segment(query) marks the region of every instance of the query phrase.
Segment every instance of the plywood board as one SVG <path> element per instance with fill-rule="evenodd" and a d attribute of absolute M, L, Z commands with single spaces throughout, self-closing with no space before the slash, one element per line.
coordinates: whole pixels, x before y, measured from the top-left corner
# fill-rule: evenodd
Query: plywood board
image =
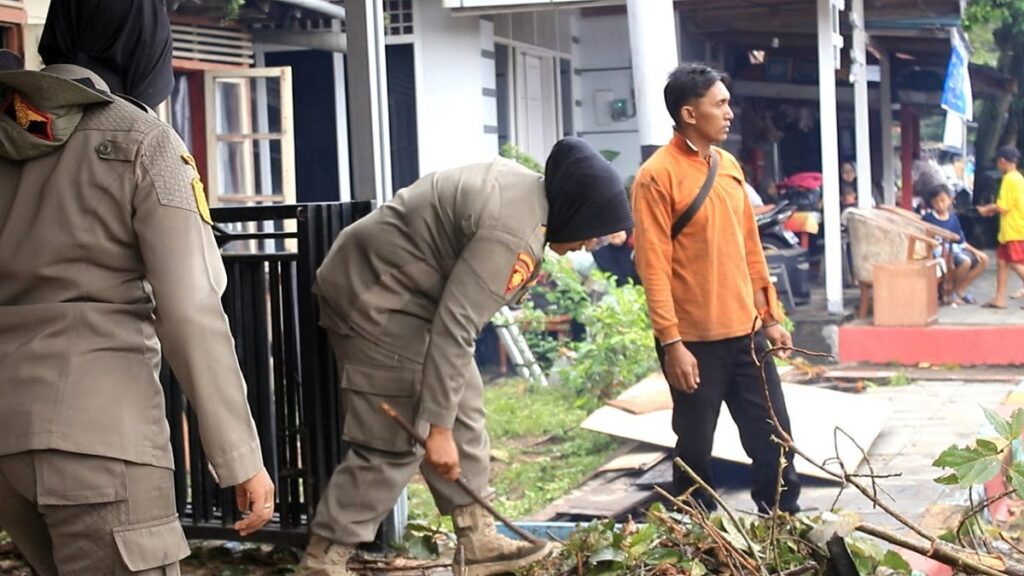
<path fill-rule="evenodd" d="M 854 394 L 792 384 L 782 383 L 792 424 L 794 439 L 803 451 L 820 463 L 835 457 L 834 430 L 838 427 L 843 429 L 867 450 L 884 427 L 890 410 L 889 402 L 866 394 Z M 606 405 L 593 413 L 580 425 L 585 429 L 672 449 L 677 442 L 671 426 L 671 410 L 662 410 L 641 414 L 634 414 Z M 713 457 L 741 463 L 750 462 L 741 445 L 738 431 L 727 408 L 723 405 L 715 437 Z M 668 384 L 659 372 L 647 378 L 622 394 L 620 398 L 636 397 L 658 393 L 668 394 Z M 849 470 L 855 469 L 863 459 L 860 450 L 845 438 L 839 440 L 839 455 Z M 803 475 L 825 479 L 832 478 L 798 457 L 796 465 L 797 472 Z"/>
<path fill-rule="evenodd" d="M 615 471 L 647 471 L 668 456 L 670 451 L 663 448 L 646 445 L 640 445 L 633 449 L 608 461 L 598 469 L 598 472 Z"/>
<path fill-rule="evenodd" d="M 645 414 L 656 411 L 670 409 L 672 408 L 672 399 L 670 394 L 665 390 L 632 397 L 615 399 L 608 402 L 607 405 L 623 410 L 632 414 Z"/>
<path fill-rule="evenodd" d="M 649 489 L 634 486 L 635 479 L 632 475 L 619 472 L 607 472 L 596 476 L 588 482 L 572 491 L 569 495 L 552 505 L 558 514 L 602 518 L 617 518 L 643 505 L 654 497 L 654 493 Z"/>

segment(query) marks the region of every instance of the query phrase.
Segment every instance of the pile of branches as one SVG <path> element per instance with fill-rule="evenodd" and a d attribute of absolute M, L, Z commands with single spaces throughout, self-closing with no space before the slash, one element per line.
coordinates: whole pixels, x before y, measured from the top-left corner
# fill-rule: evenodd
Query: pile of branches
<path fill-rule="evenodd" d="M 556 555 L 531 569 L 530 575 L 582 576 L 603 574 L 640 575 L 686 575 L 721 574 L 765 576 L 811 574 L 857 575 L 862 574 L 892 575 L 912 573 L 909 564 L 895 550 L 908 550 L 952 567 L 957 573 L 996 576 L 1024 576 L 1024 566 L 1009 559 L 1012 554 L 1001 554 L 997 547 L 973 545 L 980 540 L 931 534 L 892 507 L 878 495 L 885 493 L 877 481 L 899 475 L 876 473 L 865 450 L 843 430 L 836 429 L 836 444 L 843 436 L 859 448 L 870 471 L 866 475 L 849 471 L 838 457 L 819 463 L 805 454 L 780 425 L 772 406 L 764 366 L 775 354 L 795 352 L 809 356 L 827 356 L 798 348 L 776 347 L 757 355 L 752 331 L 750 353 L 761 368 L 761 387 L 775 429 L 773 437 L 779 447 L 782 466 L 786 464 L 783 454 L 790 451 L 838 481 L 842 487 L 835 502 L 847 488 L 853 488 L 907 529 L 908 536 L 846 516 L 828 513 L 816 518 L 794 517 L 774 509 L 770 515 L 739 518 L 716 493 L 679 459 L 674 462 L 713 497 L 723 513 L 708 515 L 687 493 L 678 498 L 658 490 L 666 505 L 654 504 L 644 525 L 628 523 L 618 528 L 613 522 L 595 522 L 575 532 Z M 951 447 L 935 463 L 954 471 L 938 480 L 943 483 L 974 482 L 981 468 L 994 473 L 992 444 L 979 439 L 980 448 L 962 449 Z M 1017 437 L 1024 425 L 1024 413 L 1006 422 L 1006 439 Z M 978 523 L 977 515 L 990 500 L 967 512 L 960 528 Z M 1024 479 L 1024 470 L 1010 470 L 1012 480 Z M 776 502 L 783 488 L 780 465 Z M 889 545 L 886 552 L 874 543 L 879 540 Z M 998 498 L 1010 496 L 1015 490 L 1009 490 Z"/>
<path fill-rule="evenodd" d="M 796 517 L 784 514 L 777 516 L 747 516 L 735 519 L 723 514 L 708 515 L 691 501 L 674 500 L 673 504 L 679 511 L 671 512 L 659 502 L 652 506 L 644 524 L 627 523 L 618 527 L 612 522 L 594 522 L 574 532 L 557 554 L 530 569 L 529 576 L 569 576 L 615 574 L 625 576 L 702 576 L 706 574 L 745 574 L 798 576 L 804 574 L 858 575 L 863 574 L 910 575 L 910 565 L 897 553 L 884 550 L 866 539 L 842 539 L 834 534 L 836 526 L 848 525 L 856 519 L 828 514 L 815 518 Z"/>

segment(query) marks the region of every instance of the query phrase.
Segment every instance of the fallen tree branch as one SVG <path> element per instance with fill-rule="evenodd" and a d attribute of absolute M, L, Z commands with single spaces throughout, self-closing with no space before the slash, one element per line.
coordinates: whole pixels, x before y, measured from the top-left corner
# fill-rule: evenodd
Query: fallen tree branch
<path fill-rule="evenodd" d="M 1024 576 L 1024 568 L 1014 565 L 999 557 L 984 556 L 979 552 L 959 548 L 942 541 L 879 499 L 875 490 L 869 489 L 846 471 L 837 453 L 836 458 L 842 472 L 836 472 L 814 461 L 796 445 L 780 424 L 771 401 L 766 372 L 766 360 L 777 352 L 786 351 L 820 357 L 830 357 L 830 355 L 811 352 L 790 346 L 771 347 L 760 356 L 756 356 L 755 338 L 758 319 L 755 318 L 751 337 L 751 352 L 760 370 L 762 392 L 779 441 L 809 463 L 830 476 L 857 489 L 870 501 L 900 523 L 925 540 L 927 544 L 916 542 L 893 532 L 874 526 L 862 524 L 857 527 L 858 531 L 874 536 L 894 545 L 910 550 L 958 569 L 991 576 Z M 975 556 L 980 559 L 988 558 L 998 566 L 994 568 L 981 562 L 972 560 L 969 556 Z M 854 441 L 861 453 L 866 452 Z M 842 432 L 852 441 L 848 433 Z M 874 485 L 873 468 L 871 476 Z"/>
<path fill-rule="evenodd" d="M 703 489 L 708 493 L 725 513 L 736 528 L 751 552 L 760 567 L 761 574 L 767 576 L 767 572 L 764 568 L 759 554 L 752 541 L 749 536 L 743 528 L 735 514 L 714 489 L 701 478 L 680 458 L 674 458 L 675 465 L 684 471 Z"/>
<path fill-rule="evenodd" d="M 728 552 L 726 561 L 737 560 L 753 573 L 766 573 L 763 567 L 743 554 L 740 550 L 738 550 L 712 525 L 705 518 L 698 507 L 691 507 L 659 487 L 655 485 L 654 490 L 673 504 L 679 510 L 687 515 L 710 535 L 717 545 L 719 549 Z M 748 539 L 747 544 L 751 545 Z"/>
<path fill-rule="evenodd" d="M 930 543 L 916 542 L 906 537 L 883 528 L 867 524 L 859 524 L 855 529 L 860 532 L 867 534 L 940 562 L 957 569 L 971 573 L 989 576 L 1024 576 L 1024 566 L 1011 563 L 1000 557 L 959 548 L 940 540 Z M 974 561 L 970 556 L 977 557 Z"/>
<path fill-rule="evenodd" d="M 993 503 L 1013 494 L 1016 493 L 1016 489 L 1010 488 L 1004 492 L 991 498 L 987 498 L 979 504 L 971 508 L 961 519 L 957 526 L 955 533 L 959 542 L 964 544 L 960 534 L 966 524 Z"/>

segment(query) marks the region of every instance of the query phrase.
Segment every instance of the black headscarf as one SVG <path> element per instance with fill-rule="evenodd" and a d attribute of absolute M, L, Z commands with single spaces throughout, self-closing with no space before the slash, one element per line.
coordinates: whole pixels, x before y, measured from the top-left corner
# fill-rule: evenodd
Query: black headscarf
<path fill-rule="evenodd" d="M 553 148 L 545 166 L 545 187 L 549 208 L 547 242 L 574 242 L 596 238 L 633 228 L 633 220 L 622 180 L 611 164 L 582 139 L 569 137 L 559 141 Z"/>
<path fill-rule="evenodd" d="M 52 0 L 38 51 L 45 64 L 73 64 L 89 69 L 102 78 L 113 92 L 129 96 L 155 108 L 171 94 L 174 83 L 172 64 L 172 41 L 169 21 L 164 0 Z"/>

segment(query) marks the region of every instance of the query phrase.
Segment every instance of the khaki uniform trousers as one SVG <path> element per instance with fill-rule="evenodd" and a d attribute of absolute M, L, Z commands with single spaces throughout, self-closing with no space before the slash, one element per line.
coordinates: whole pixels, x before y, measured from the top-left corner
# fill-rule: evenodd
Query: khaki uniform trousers
<path fill-rule="evenodd" d="M 426 436 L 430 424 L 416 421 L 422 369 L 422 364 L 404 358 L 356 334 L 339 334 L 330 330 L 331 343 L 339 366 L 345 422 L 343 437 L 351 445 L 346 457 L 336 469 L 320 500 L 311 532 L 337 543 L 352 545 L 373 541 L 378 528 L 418 469 L 425 478 L 440 512 L 448 516 L 456 508 L 471 504 L 473 500 L 452 483 L 423 463 L 423 452 L 402 429 L 378 409 L 380 402 L 387 402 Z M 462 475 L 478 494 L 483 494 L 488 485 L 490 469 L 489 457 L 490 445 L 485 426 L 482 378 L 474 366 L 466 381 L 453 430 L 454 441 L 458 447 Z"/>
<path fill-rule="evenodd" d="M 56 451 L 31 451 L 0 457 L 0 524 L 40 576 L 97 576 L 137 574 L 148 576 L 175 576 L 179 574 L 178 562 L 189 554 L 189 548 L 176 514 L 172 471 L 115 459 Z"/>

